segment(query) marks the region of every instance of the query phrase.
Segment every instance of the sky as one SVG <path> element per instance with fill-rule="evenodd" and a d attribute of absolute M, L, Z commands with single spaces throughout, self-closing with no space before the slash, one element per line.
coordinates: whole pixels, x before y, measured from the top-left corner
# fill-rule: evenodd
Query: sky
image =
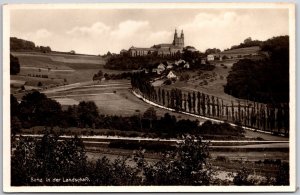
<path fill-rule="evenodd" d="M 74 9 L 70 10 L 66 9 L 19 9 L 10 11 L 10 36 L 24 39 L 32 41 L 37 45 L 50 46 L 52 50 L 61 51 L 69 51 L 74 50 L 78 53 L 101 55 L 109 52 L 118 53 L 123 49 L 127 49 L 132 46 L 139 47 L 150 47 L 155 44 L 172 42 L 175 28 L 179 31 L 183 30 L 185 37 L 185 45 L 193 46 L 197 49 L 203 52 L 208 48 L 218 48 L 222 50 L 238 44 L 250 36 L 252 39 L 265 40 L 274 36 L 289 35 L 288 9 L 206 9 L 202 8 L 200 9 L 103 9 L 99 10 L 95 9 L 88 10 L 78 9 Z"/>

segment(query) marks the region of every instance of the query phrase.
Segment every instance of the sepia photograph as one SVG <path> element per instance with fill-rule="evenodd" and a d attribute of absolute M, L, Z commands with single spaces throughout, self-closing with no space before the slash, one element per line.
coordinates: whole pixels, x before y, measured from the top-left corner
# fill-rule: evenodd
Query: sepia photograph
<path fill-rule="evenodd" d="M 103 3 L 98 4 L 8 4 L 3 6 L 3 81 L 4 85 L 3 114 L 3 183 L 5 192 L 294 192 L 296 187 L 295 57 L 295 5 L 290 3 Z"/>

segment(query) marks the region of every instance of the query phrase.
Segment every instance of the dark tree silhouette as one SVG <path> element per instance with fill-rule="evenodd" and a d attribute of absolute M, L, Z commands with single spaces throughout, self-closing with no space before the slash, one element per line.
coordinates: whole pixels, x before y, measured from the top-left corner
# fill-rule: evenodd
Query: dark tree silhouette
<path fill-rule="evenodd" d="M 13 55 L 10 54 L 10 73 L 11 75 L 15 75 L 19 73 L 20 71 L 20 64 L 18 58 L 13 56 Z"/>

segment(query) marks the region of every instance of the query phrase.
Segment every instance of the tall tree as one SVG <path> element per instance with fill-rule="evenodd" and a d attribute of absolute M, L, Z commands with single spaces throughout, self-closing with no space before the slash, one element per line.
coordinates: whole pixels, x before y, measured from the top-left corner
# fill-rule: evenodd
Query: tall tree
<path fill-rule="evenodd" d="M 201 112 L 200 114 L 201 109 L 201 94 L 198 90 L 197 95 L 197 111 L 200 116 Z"/>
<path fill-rule="evenodd" d="M 188 92 L 188 95 L 187 99 L 189 112 L 192 113 L 192 100 L 190 92 Z"/>
<path fill-rule="evenodd" d="M 171 106 L 170 105 L 170 95 L 168 90 L 167 92 L 167 107 Z"/>
<path fill-rule="evenodd" d="M 10 54 L 10 73 L 11 75 L 15 75 L 19 73 L 20 71 L 20 64 L 18 58 L 13 56 L 13 55 Z"/>
<path fill-rule="evenodd" d="M 196 94 L 197 93 L 193 92 L 192 99 L 192 109 L 195 114 L 196 112 Z"/>
<path fill-rule="evenodd" d="M 161 103 L 161 89 L 159 87 L 158 92 L 157 96 L 158 94 L 158 102 Z"/>
<path fill-rule="evenodd" d="M 81 124 L 83 127 L 87 126 L 93 128 L 95 124 L 96 120 L 98 117 L 99 116 L 98 109 L 94 102 L 90 101 L 84 102 L 86 101 L 81 101 L 78 106 L 77 110 L 79 119 Z"/>
<path fill-rule="evenodd" d="M 162 94 L 161 92 L 162 98 L 162 104 L 165 105 L 165 91 L 166 90 L 162 89 Z"/>
<path fill-rule="evenodd" d="M 149 120 L 150 122 L 150 129 L 152 129 L 152 122 L 157 119 L 156 110 L 152 107 L 148 108 L 145 112 L 144 111 L 143 118 Z"/>

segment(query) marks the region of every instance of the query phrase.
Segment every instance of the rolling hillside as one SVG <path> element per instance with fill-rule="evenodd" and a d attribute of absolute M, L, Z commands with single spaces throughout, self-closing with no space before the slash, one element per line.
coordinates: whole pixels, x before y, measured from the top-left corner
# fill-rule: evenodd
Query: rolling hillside
<path fill-rule="evenodd" d="M 25 52 L 12 52 L 12 54 L 19 59 L 21 72 L 17 75 L 12 75 L 11 78 L 12 88 L 19 90 L 21 85 L 15 83 L 25 83 L 25 89 L 39 88 L 43 88 L 52 87 L 60 85 L 92 80 L 93 75 L 101 69 L 102 69 L 105 62 L 103 58 L 99 56 L 81 55 L 77 55 L 57 53 Z"/>
<path fill-rule="evenodd" d="M 226 54 L 224 55 L 228 54 L 233 55 L 231 54 L 241 55 L 258 53 L 260 51 L 260 47 L 258 46 L 254 46 L 252 47 L 248 47 L 235 49 L 227 50 L 220 53 L 222 54 Z"/>

